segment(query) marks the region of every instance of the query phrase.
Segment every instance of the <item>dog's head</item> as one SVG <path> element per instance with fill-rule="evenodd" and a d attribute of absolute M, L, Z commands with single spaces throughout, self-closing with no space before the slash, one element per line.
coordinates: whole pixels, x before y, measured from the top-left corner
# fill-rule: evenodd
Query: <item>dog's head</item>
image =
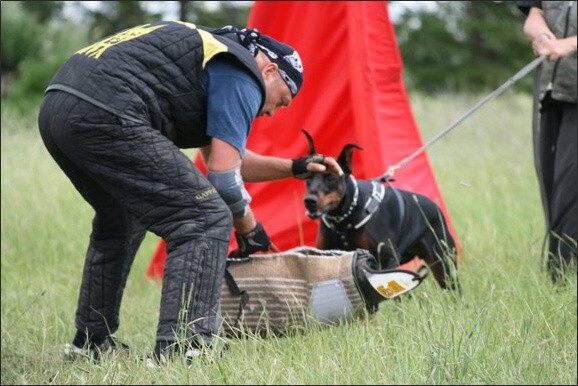
<path fill-rule="evenodd" d="M 308 217 L 315 219 L 326 213 L 333 213 L 339 208 L 346 191 L 348 181 L 352 172 L 352 157 L 354 148 L 362 150 L 362 147 L 356 144 L 346 144 L 338 156 L 337 161 L 345 173 L 341 176 L 329 172 L 321 173 L 313 173 L 310 177 L 306 179 L 306 193 L 303 200 Z M 309 155 L 316 154 L 314 143 L 310 134 L 303 130 L 309 143 Z"/>

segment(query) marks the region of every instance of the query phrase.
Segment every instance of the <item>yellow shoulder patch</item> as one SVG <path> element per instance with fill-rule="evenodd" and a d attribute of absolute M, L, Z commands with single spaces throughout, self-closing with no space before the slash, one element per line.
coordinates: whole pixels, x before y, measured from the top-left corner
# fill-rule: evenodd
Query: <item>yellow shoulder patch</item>
<path fill-rule="evenodd" d="M 195 24 L 181 21 L 177 22 L 197 31 L 199 34 L 203 43 L 203 57 L 204 59 L 202 65 L 203 69 L 205 67 L 206 63 L 218 53 L 227 52 L 228 50 L 227 46 L 220 42 L 216 39 L 208 32 L 202 30 L 198 30 Z"/>
<path fill-rule="evenodd" d="M 151 26 L 147 24 L 129 29 L 114 35 L 108 38 L 93 44 L 76 52 L 76 54 L 83 54 L 97 59 L 111 46 L 134 39 L 138 37 L 149 33 L 164 26 L 164 25 Z"/>
<path fill-rule="evenodd" d="M 204 68 L 207 62 L 218 53 L 227 52 L 229 48 L 224 44 L 215 39 L 211 34 L 205 31 L 199 30 L 198 31 L 203 42 L 203 51 L 204 57 L 202 67 Z"/>

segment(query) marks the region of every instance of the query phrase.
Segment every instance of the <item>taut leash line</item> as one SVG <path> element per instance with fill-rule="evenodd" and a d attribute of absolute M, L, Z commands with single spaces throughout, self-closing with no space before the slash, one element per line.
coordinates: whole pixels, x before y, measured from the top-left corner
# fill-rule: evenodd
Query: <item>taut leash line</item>
<path fill-rule="evenodd" d="M 499 87 L 480 101 L 474 106 L 443 131 L 439 133 L 429 141 L 410 155 L 395 165 L 391 166 L 385 174 L 374 179 L 375 180 L 381 182 L 385 182 L 389 181 L 397 169 L 404 166 L 427 148 L 432 145 L 444 136 L 476 111 L 482 106 L 489 101 L 492 100 L 517 81 L 522 78 L 542 63 L 545 58 L 543 55 L 535 59 L 520 70 Z"/>

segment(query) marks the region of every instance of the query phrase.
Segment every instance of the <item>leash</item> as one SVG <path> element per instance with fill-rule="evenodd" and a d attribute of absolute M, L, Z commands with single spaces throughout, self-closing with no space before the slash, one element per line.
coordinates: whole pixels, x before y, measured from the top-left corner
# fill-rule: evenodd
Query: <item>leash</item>
<path fill-rule="evenodd" d="M 544 61 L 545 57 L 543 56 L 539 56 L 520 70 L 503 84 L 487 96 L 480 101 L 468 111 L 448 127 L 437 135 L 424 145 L 415 151 L 409 156 L 405 158 L 397 164 L 389 167 L 386 173 L 378 177 L 374 178 L 374 180 L 384 183 L 390 181 L 396 170 L 404 166 L 427 148 L 432 145 L 444 136 L 476 111 L 482 106 L 502 93 L 506 89 L 533 70 Z"/>

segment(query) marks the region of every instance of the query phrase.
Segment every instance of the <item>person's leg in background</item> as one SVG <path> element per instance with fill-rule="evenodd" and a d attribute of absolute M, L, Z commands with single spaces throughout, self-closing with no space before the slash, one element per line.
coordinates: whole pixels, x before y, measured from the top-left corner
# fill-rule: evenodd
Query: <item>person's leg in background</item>
<path fill-rule="evenodd" d="M 544 117 L 550 128 L 558 127 L 556 141 L 550 144 L 553 154 L 553 167 L 551 173 L 552 179 L 550 191 L 549 212 L 549 252 L 547 268 L 553 282 L 558 282 L 565 274 L 571 265 L 576 269 L 576 259 L 577 219 L 578 215 L 577 210 L 578 201 L 577 184 L 577 137 L 576 104 L 566 103 L 561 103 Z"/>

